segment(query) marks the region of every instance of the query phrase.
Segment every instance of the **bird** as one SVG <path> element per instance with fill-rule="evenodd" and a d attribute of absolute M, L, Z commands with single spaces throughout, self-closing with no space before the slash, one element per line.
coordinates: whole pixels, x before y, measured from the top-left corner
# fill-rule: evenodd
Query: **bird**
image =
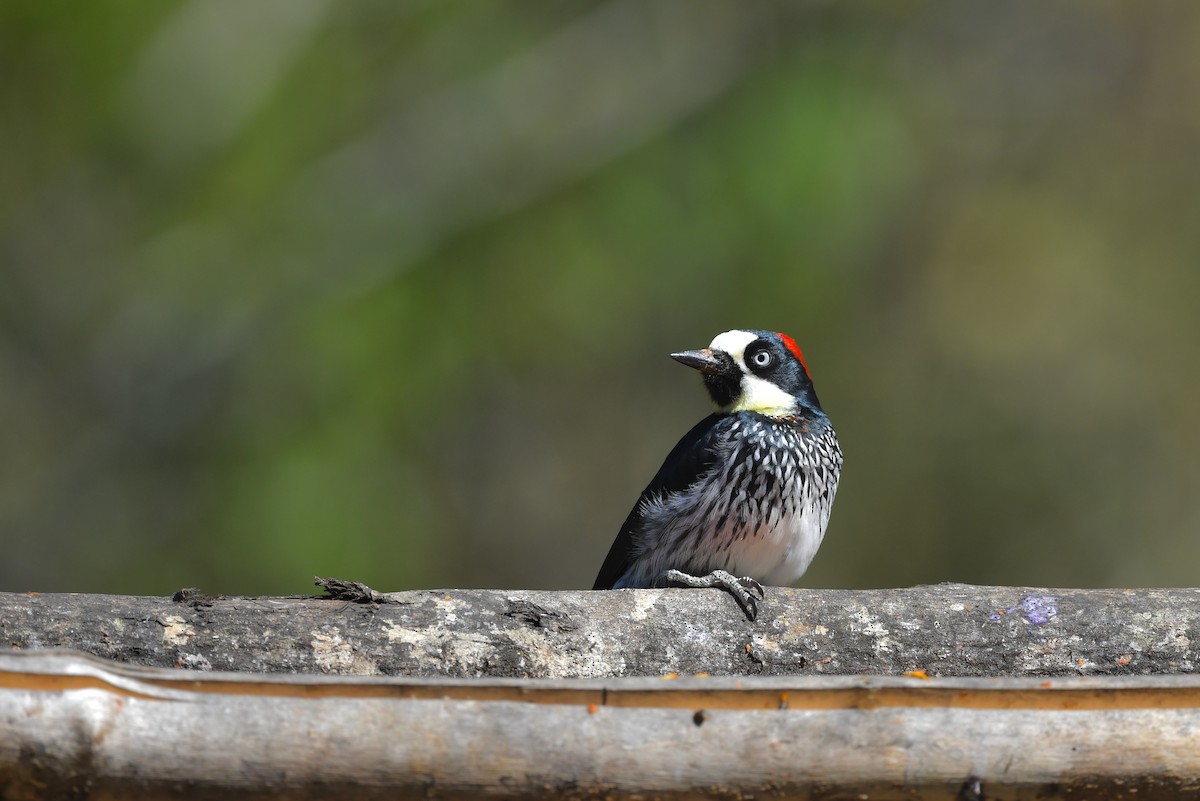
<path fill-rule="evenodd" d="M 697 370 L 718 410 L 698 423 L 680 439 L 642 493 L 618 533 L 594 582 L 595 590 L 672 586 L 723 588 L 733 596 L 749 620 L 754 622 L 765 593 L 763 585 L 791 585 L 805 573 L 824 538 L 844 460 L 832 423 L 820 405 L 803 352 L 789 335 L 765 330 L 737 329 L 718 334 L 707 348 L 670 353 L 672 359 Z"/>

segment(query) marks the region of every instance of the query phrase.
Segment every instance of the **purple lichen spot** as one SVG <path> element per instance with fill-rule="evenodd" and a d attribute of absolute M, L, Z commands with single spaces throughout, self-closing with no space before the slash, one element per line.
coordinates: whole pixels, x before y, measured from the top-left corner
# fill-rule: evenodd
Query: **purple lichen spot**
<path fill-rule="evenodd" d="M 1057 598 L 1053 596 L 1027 596 L 1021 600 L 1017 608 L 1030 624 L 1036 626 L 1043 625 L 1057 616 Z"/>

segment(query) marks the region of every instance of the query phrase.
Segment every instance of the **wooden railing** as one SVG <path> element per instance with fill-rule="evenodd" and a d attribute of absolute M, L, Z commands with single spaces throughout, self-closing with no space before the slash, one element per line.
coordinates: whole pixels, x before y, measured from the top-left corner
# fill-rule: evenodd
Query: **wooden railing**
<path fill-rule="evenodd" d="M 0 665 L 0 798 L 211 798 L 600 797 L 989 798 L 1174 798 L 1200 793 L 1200 678 L 1192 673 L 1200 652 L 1200 590 L 1058 590 L 952 585 L 867 591 L 769 589 L 760 618 L 751 624 L 719 590 L 580 592 L 465 590 L 379 594 L 338 584 L 342 599 L 178 597 L 0 594 Z"/>

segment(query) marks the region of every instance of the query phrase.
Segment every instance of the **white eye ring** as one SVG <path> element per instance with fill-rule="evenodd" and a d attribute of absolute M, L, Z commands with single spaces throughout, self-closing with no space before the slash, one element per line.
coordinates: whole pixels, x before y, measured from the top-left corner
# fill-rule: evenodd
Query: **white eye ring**
<path fill-rule="evenodd" d="M 766 350 L 760 350 L 751 356 L 751 360 L 755 367 L 764 368 L 770 365 L 772 361 L 772 354 Z"/>

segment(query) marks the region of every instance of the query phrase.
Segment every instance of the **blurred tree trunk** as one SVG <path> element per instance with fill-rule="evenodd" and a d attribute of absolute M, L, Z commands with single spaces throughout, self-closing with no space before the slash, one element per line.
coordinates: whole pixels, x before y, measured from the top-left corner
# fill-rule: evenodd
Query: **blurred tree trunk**
<path fill-rule="evenodd" d="M 124 799 L 331 798 L 687 798 L 698 797 L 873 798 L 1179 798 L 1200 791 L 1200 680 L 1193 676 L 1022 679 L 813 676 L 738 678 L 649 678 L 556 680 L 405 678 L 208 673 L 117 665 L 65 650 L 0 654 L 0 797 Z"/>

